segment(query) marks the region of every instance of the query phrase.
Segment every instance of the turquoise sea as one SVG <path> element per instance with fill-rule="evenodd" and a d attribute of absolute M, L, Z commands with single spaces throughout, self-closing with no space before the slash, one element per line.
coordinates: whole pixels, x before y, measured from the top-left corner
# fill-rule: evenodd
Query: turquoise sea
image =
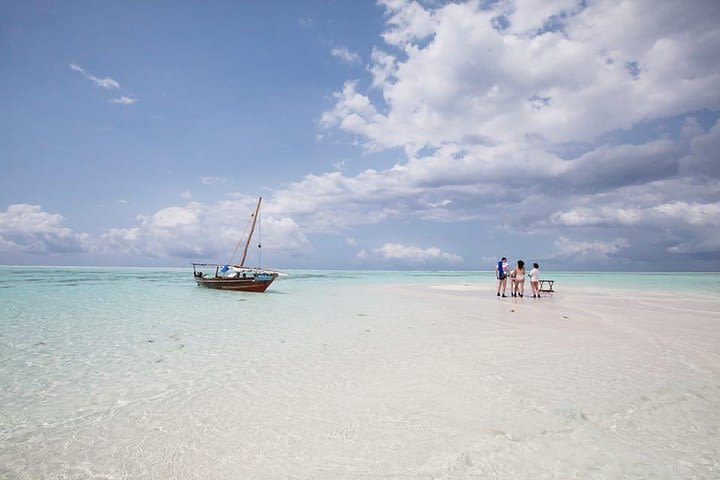
<path fill-rule="evenodd" d="M 338 389 L 351 378 L 337 374 L 347 367 L 342 359 L 322 370 L 315 362 L 318 349 L 343 347 L 344 355 L 357 349 L 357 333 L 379 328 L 370 318 L 396 318 L 410 324 L 413 318 L 439 306 L 419 300 L 403 306 L 393 302 L 392 292 L 383 293 L 382 285 L 449 285 L 482 284 L 494 289 L 494 272 L 289 271 L 262 294 L 223 292 L 196 287 L 189 269 L 52 267 L 24 267 L 0 266 L 0 478 L 203 478 L 204 473 L 226 479 L 242 471 L 242 462 L 276 465 L 277 471 L 264 470 L 268 478 L 292 477 L 293 468 L 311 461 L 284 457 L 298 438 L 273 436 L 252 418 L 270 418 L 292 410 L 293 405 L 262 402 L 258 398 L 292 398 L 306 405 L 302 414 L 306 424 L 320 421 L 311 416 L 314 393 L 304 392 L 292 378 L 302 359 L 299 375 L 329 376 L 323 384 Z M 720 295 L 720 273 L 578 273 L 546 272 L 542 278 L 553 278 L 560 293 L 564 286 Z M 249 445 L 240 459 L 225 449 L 238 422 Z M 230 458 L 238 462 L 224 471 L 221 464 Z M 279 457 L 268 461 L 268 447 Z M 351 472 L 339 469 L 346 478 L 354 478 Z M 253 450 L 251 445 L 263 445 L 263 450 Z M 224 419 L 232 419 L 233 425 L 223 424 Z"/>

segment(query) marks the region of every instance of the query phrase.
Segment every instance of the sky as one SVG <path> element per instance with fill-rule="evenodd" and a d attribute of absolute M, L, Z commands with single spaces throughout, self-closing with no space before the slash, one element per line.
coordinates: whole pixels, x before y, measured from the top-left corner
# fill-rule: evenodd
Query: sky
<path fill-rule="evenodd" d="M 492 270 L 499 256 L 541 263 L 541 269 L 605 271 L 720 271 L 720 2 L 631 0 L 369 1 L 298 0 L 282 2 L 0 1 L 0 264 L 186 267 L 192 261 L 228 263 L 260 195 L 263 199 L 260 222 L 262 258 L 253 247 L 246 263 L 284 269 Z"/>

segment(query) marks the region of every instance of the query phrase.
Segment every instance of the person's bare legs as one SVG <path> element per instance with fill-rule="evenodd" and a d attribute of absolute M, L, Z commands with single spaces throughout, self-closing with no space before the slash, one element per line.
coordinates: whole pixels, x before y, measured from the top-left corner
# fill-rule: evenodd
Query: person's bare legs
<path fill-rule="evenodd" d="M 524 285 L 525 281 L 523 280 L 517 282 L 518 284 L 518 290 L 521 297 L 524 296 Z"/>
<path fill-rule="evenodd" d="M 497 295 L 500 296 L 502 289 L 502 296 L 505 296 L 506 289 L 507 283 L 507 277 L 506 277 L 502 279 L 498 279 L 498 284 Z"/>

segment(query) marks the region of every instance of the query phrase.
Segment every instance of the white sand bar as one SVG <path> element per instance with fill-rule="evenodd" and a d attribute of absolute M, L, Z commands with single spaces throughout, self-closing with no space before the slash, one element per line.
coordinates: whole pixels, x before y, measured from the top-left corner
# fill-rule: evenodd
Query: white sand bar
<path fill-rule="evenodd" d="M 660 295 L 636 297 L 634 293 L 568 292 L 540 299 L 497 299 L 491 289 L 470 285 L 449 287 L 383 287 L 355 293 L 364 301 L 374 296 L 374 305 L 357 303 L 362 315 L 341 340 L 332 328 L 347 328 L 348 321 L 329 325 L 327 343 L 306 359 L 307 349 L 299 348 L 297 362 L 286 359 L 287 391 L 276 385 L 269 399 L 250 407 L 246 421 L 265 419 L 248 453 L 248 474 L 274 468 L 277 475 L 319 478 L 493 478 L 516 479 L 559 478 L 719 478 L 720 470 L 720 303 L 716 300 L 674 298 Z"/>
<path fill-rule="evenodd" d="M 465 423 L 446 456 L 426 465 L 430 478 L 440 477 L 442 468 L 462 470 L 467 477 L 510 478 L 720 478 L 720 303 L 718 297 L 692 299 L 625 290 L 613 292 L 564 288 L 563 292 L 539 299 L 494 299 L 492 289 L 461 285 L 434 288 L 456 314 L 453 322 L 443 322 L 443 332 L 437 335 L 437 345 L 446 344 L 438 360 L 452 364 L 447 378 L 437 378 L 438 384 L 459 395 L 454 400 L 445 397 L 449 417 L 465 417 Z"/>

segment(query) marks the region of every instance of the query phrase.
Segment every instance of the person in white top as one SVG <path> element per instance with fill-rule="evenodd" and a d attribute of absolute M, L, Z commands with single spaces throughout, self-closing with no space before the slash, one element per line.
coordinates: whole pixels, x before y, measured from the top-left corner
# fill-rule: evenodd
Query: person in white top
<path fill-rule="evenodd" d="M 539 281 L 539 263 L 533 263 L 533 269 L 529 272 L 530 278 L 530 282 L 533 294 L 533 298 L 540 298 Z"/>

